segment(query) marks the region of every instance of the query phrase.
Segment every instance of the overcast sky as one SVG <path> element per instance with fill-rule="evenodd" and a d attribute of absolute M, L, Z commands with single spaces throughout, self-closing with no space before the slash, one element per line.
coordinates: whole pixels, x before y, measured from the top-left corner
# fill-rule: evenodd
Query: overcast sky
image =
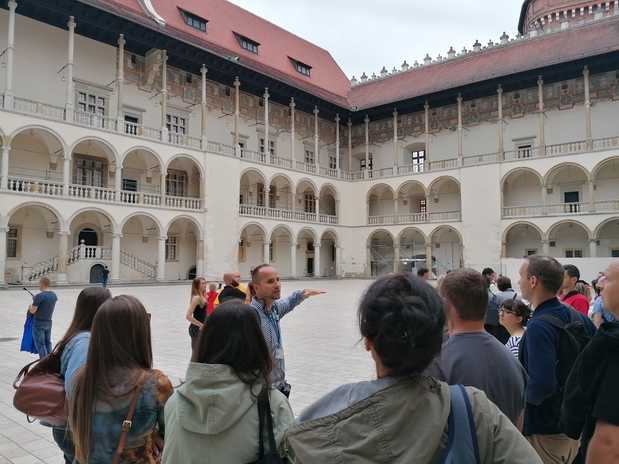
<path fill-rule="evenodd" d="M 230 0 L 242 7 L 330 51 L 349 78 L 354 75 L 358 78 L 364 72 L 370 75 L 385 66 L 390 70 L 395 66 L 399 68 L 405 58 L 411 65 L 416 59 L 421 63 L 427 52 L 434 58 L 440 53 L 445 56 L 451 45 L 459 52 L 465 46 L 470 49 L 477 38 L 484 46 L 491 39 L 496 43 L 504 31 L 512 37 L 516 34 L 522 0 L 356 0 Z"/>

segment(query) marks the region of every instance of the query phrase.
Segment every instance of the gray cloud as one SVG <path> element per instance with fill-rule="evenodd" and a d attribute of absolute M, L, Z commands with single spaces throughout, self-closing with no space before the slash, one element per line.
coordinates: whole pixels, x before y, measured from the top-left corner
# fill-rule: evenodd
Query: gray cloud
<path fill-rule="evenodd" d="M 384 65 L 390 70 L 399 66 L 405 58 L 411 64 L 416 60 L 421 62 L 427 52 L 434 58 L 439 54 L 445 56 L 451 45 L 459 52 L 465 45 L 469 50 L 477 38 L 484 45 L 490 40 L 496 42 L 504 31 L 513 37 L 517 32 L 517 26 L 522 0 L 475 0 L 471 1 L 453 0 L 383 0 L 379 2 L 331 0 L 231 0 L 236 4 L 328 50 L 349 77 L 363 73 L 378 73 Z"/>

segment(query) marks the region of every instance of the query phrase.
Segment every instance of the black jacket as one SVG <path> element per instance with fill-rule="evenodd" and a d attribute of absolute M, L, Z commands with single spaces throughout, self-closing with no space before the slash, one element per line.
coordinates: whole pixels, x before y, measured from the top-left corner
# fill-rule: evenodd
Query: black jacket
<path fill-rule="evenodd" d="M 574 439 L 581 437 L 581 449 L 584 453 L 594 432 L 596 421 L 600 419 L 619 426 L 619 403 L 616 399 L 619 388 L 619 322 L 603 324 L 591 341 L 579 356 L 571 372 L 566 384 L 561 419 L 562 428 L 568 436 Z"/>

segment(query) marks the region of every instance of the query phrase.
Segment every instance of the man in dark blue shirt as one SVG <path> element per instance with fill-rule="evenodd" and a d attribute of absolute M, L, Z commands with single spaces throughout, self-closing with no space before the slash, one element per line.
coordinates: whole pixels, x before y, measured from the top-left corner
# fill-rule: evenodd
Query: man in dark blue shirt
<path fill-rule="evenodd" d="M 534 311 L 532 318 L 527 325 L 526 333 L 521 344 L 520 358 L 529 376 L 524 421 L 523 433 L 538 453 L 544 463 L 572 463 L 578 451 L 579 442 L 566 436 L 559 425 L 563 395 L 563 385 L 559 384 L 557 368 L 559 355 L 559 341 L 562 330 L 541 317 L 546 315 L 555 317 L 567 323 L 571 321 L 570 309 L 558 300 L 557 295 L 563 283 L 564 273 L 563 267 L 555 258 L 537 255 L 526 258 L 519 271 L 519 285 L 523 298 L 529 301 Z M 595 328 L 591 321 L 581 315 L 576 315 L 581 317 L 588 331 L 594 334 Z"/>
<path fill-rule="evenodd" d="M 50 280 L 46 277 L 42 277 L 39 283 L 40 292 L 33 298 L 33 302 L 28 311 L 33 314 L 33 325 L 32 329 L 34 342 L 40 358 L 47 356 L 52 350 L 51 336 L 52 322 L 52 317 L 57 299 L 56 293 L 49 290 Z"/>

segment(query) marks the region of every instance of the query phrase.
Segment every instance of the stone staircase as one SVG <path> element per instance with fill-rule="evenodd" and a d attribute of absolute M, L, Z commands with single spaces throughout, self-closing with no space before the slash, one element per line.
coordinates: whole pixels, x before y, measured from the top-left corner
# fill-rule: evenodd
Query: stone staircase
<path fill-rule="evenodd" d="M 139 273 L 143 274 L 146 278 L 151 279 L 155 279 L 157 275 L 157 266 L 142 259 L 124 250 L 120 250 L 120 263 Z"/>

